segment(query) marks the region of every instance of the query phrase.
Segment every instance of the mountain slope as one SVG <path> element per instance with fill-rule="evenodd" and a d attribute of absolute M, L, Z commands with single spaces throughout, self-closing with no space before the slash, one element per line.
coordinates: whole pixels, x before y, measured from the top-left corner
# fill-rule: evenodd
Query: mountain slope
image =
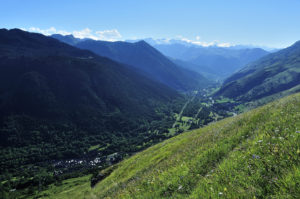
<path fill-rule="evenodd" d="M 64 198 L 68 197 L 77 198 L 222 198 L 297 198 L 300 194 L 299 184 L 300 180 L 300 134 L 299 129 L 300 117 L 300 95 L 299 93 L 234 117 L 228 118 L 199 129 L 184 133 L 154 146 L 123 161 L 112 168 L 114 169 L 110 175 L 98 183 L 93 189 L 89 188 L 89 183 L 83 179 L 78 181 L 79 185 L 64 189 L 57 192 L 45 191 L 49 198 Z"/>
<path fill-rule="evenodd" d="M 120 42 L 112 42 L 89 40 L 81 41 L 74 45 L 79 48 L 90 50 L 99 55 L 107 57 L 117 61 L 134 67 L 134 68 L 144 72 L 146 76 L 152 79 L 160 82 L 174 89 L 186 91 L 187 90 L 194 90 L 199 88 L 203 88 L 210 84 L 211 82 L 199 74 L 179 67 L 164 56 L 158 51 L 145 42 L 141 41 L 136 43 Z M 66 36 L 59 39 L 62 41 L 66 41 Z"/>
<path fill-rule="evenodd" d="M 269 96 L 291 89 L 299 85 L 300 83 L 300 41 L 291 46 L 287 48 L 271 54 L 247 66 L 227 79 L 222 87 L 216 95 L 222 95 L 227 97 L 234 98 L 244 101 L 248 101 L 260 99 Z"/>
<path fill-rule="evenodd" d="M 268 52 L 264 50 L 259 48 L 243 49 L 237 49 L 217 47 L 203 47 L 194 45 L 172 44 L 157 44 L 153 46 L 167 56 L 190 63 L 190 65 L 184 65 L 190 69 L 196 71 L 200 73 L 207 72 L 207 67 L 214 72 L 210 72 L 210 74 L 218 76 L 218 79 L 223 79 L 227 77 L 245 65 L 262 57 L 268 54 Z"/>
<path fill-rule="evenodd" d="M 88 39 L 82 39 L 76 38 L 72 35 L 65 35 L 65 36 L 58 34 L 55 34 L 51 35 L 51 37 L 61 41 L 70 45 L 74 45 L 73 46 L 82 41 L 86 40 Z"/>
<path fill-rule="evenodd" d="M 219 80 L 221 79 L 219 75 L 212 69 L 208 67 L 201 65 L 201 66 L 188 61 L 182 61 L 184 60 L 170 58 L 174 63 L 180 66 L 190 70 L 193 71 L 195 71 L 207 78 L 213 80 Z"/>
<path fill-rule="evenodd" d="M 117 152 L 119 158 L 156 142 L 166 137 L 164 133 L 173 123 L 172 110 L 169 106 L 173 100 L 183 98 L 177 92 L 164 85 L 149 79 L 126 66 L 95 54 L 89 51 L 79 49 L 40 34 L 30 33 L 15 29 L 11 30 L 1 29 L 0 34 L 0 156 L 1 181 L 6 182 L 4 186 L 9 193 L 9 187 L 20 190 L 35 186 L 40 187 L 57 180 L 57 176 L 52 173 L 59 171 L 59 178 L 70 177 L 74 171 L 85 172 L 90 169 L 106 163 L 106 156 Z M 71 164 L 70 160 L 76 160 L 76 164 Z M 41 175 L 44 180 L 40 183 Z M 1 182 L 0 195 L 2 190 Z"/>
<path fill-rule="evenodd" d="M 112 61 L 106 58 L 98 56 L 88 51 L 78 49 L 42 35 L 29 33 L 18 30 L 0 30 L 1 69 L 1 90 L 2 96 L 8 97 L 13 96 L 12 92 L 17 92 L 17 89 L 23 90 L 26 86 L 35 88 L 42 92 L 49 90 L 55 97 L 61 97 L 56 100 L 76 100 L 75 95 L 83 94 L 82 98 L 86 97 L 87 102 L 98 99 L 100 100 L 109 99 L 105 103 L 115 102 L 114 106 L 119 105 L 123 103 L 125 108 L 131 104 L 136 104 L 137 101 L 153 97 L 157 99 L 170 99 L 177 95 L 176 92 L 164 86 L 154 82 L 135 72 L 130 68 Z M 5 104 L 6 101 L 3 97 L 1 103 Z M 7 100 L 8 103 L 15 100 Z M 79 93 L 82 88 L 82 92 L 88 93 Z M 10 95 L 5 93 L 10 91 Z M 135 106 L 139 110 L 139 105 Z M 14 42 L 9 43 L 10 40 Z"/>

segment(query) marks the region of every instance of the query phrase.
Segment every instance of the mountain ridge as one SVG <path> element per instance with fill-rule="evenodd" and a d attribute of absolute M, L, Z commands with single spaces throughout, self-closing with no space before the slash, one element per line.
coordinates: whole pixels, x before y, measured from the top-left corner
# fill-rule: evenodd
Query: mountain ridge
<path fill-rule="evenodd" d="M 190 90 L 196 90 L 207 86 L 213 82 L 209 80 L 197 73 L 180 67 L 175 64 L 167 58 L 154 48 L 144 41 L 140 41 L 135 43 L 131 43 L 120 41 L 113 42 L 89 40 L 78 42 L 75 46 L 82 49 L 86 49 L 90 50 L 99 55 L 103 56 L 108 57 L 119 62 L 124 63 L 135 68 L 145 72 L 148 77 L 160 82 L 174 89 L 183 91 Z"/>
<path fill-rule="evenodd" d="M 268 55 L 248 65 L 224 81 L 223 85 L 216 95 L 221 95 L 233 98 L 237 98 L 241 100 L 248 101 L 254 100 L 274 94 L 282 92 L 296 86 L 300 84 L 300 61 L 299 57 L 300 53 L 300 43 L 299 41 L 289 47 L 284 49 Z"/>
<path fill-rule="evenodd" d="M 268 54 L 268 52 L 264 50 L 259 48 L 241 49 L 235 49 L 222 47 L 218 47 L 212 46 L 213 47 L 190 46 L 186 46 L 182 44 L 158 44 L 153 46 L 160 51 L 165 55 L 174 59 L 181 60 L 194 65 L 194 67 L 189 67 L 186 64 L 185 66 L 192 70 L 196 71 L 200 73 L 205 71 L 205 68 L 208 68 L 213 71 L 210 75 L 217 75 L 218 79 L 222 80 L 241 68 L 246 64 L 256 60 L 259 58 Z"/>

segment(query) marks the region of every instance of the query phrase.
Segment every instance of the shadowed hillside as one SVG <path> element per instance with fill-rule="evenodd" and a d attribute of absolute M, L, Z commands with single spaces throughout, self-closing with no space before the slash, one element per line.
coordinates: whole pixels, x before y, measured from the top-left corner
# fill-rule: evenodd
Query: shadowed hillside
<path fill-rule="evenodd" d="M 102 41 L 88 40 L 82 41 L 78 39 L 75 43 L 69 38 L 72 36 L 61 36 L 55 35 L 51 36 L 58 39 L 64 42 L 67 42 L 79 48 L 84 49 L 90 50 L 95 53 L 102 56 L 108 57 L 114 60 L 134 67 L 134 70 L 139 70 L 144 72 L 146 76 L 152 79 L 160 82 L 174 89 L 182 91 L 192 90 L 196 90 L 200 88 L 204 88 L 211 84 L 212 82 L 208 80 L 197 72 L 193 72 L 189 70 L 180 67 L 175 64 L 150 45 L 143 41 L 138 42 L 134 43 L 122 42 L 112 42 Z M 77 38 L 71 37 L 75 40 Z"/>
<path fill-rule="evenodd" d="M 84 174 L 99 166 L 104 166 L 112 162 L 106 162 L 107 155 L 114 154 L 112 161 L 117 162 L 125 156 L 166 138 L 165 133 L 173 123 L 173 109 L 171 105 L 174 100 L 183 98 L 177 92 L 164 85 L 149 79 L 131 68 L 95 54 L 89 51 L 76 48 L 40 34 L 30 33 L 15 29 L 11 30 L 1 29 L 0 34 L 0 164 L 1 171 L 0 198 L 3 190 L 7 193 L 11 189 L 23 190 L 31 192 L 48 184 L 67 178 Z M 15 192 L 11 194 L 19 194 Z"/>

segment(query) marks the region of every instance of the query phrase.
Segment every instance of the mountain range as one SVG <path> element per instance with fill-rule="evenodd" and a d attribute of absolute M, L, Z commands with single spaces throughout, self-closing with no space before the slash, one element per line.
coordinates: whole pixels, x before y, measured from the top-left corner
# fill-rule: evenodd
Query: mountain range
<path fill-rule="evenodd" d="M 101 56 L 107 57 L 111 59 L 134 67 L 135 71 L 136 70 L 142 71 L 148 77 L 154 80 L 162 83 L 176 90 L 184 91 L 191 90 L 195 90 L 206 87 L 213 82 L 196 72 L 194 72 L 188 69 L 185 69 L 175 64 L 167 58 L 157 50 L 144 41 L 140 41 L 135 43 L 123 42 L 113 42 L 90 40 L 82 40 L 74 38 L 72 35 L 65 36 L 59 35 L 51 35 L 55 38 L 72 45 L 81 49 L 86 49 L 91 51 Z"/>
<path fill-rule="evenodd" d="M 221 81 L 240 69 L 247 64 L 258 59 L 263 56 L 269 53 L 261 48 L 256 48 L 249 46 L 238 46 L 228 47 L 210 46 L 206 47 L 179 40 L 154 40 L 150 38 L 143 40 L 129 40 L 125 42 L 115 42 L 97 41 L 89 39 L 82 39 L 76 38 L 72 35 L 63 36 L 55 33 L 52 37 L 69 44 L 80 48 L 90 50 L 99 55 L 105 56 L 117 61 L 133 66 L 147 73 L 151 77 L 176 89 L 184 90 L 194 88 L 198 78 L 198 84 L 203 85 L 202 88 L 208 84 L 207 79 L 217 80 Z M 192 76 L 191 71 L 198 72 Z M 183 74 L 178 78 L 178 73 Z M 183 71 L 183 68 L 188 69 Z M 199 76 L 200 73 L 203 77 Z M 190 79 L 188 83 L 187 79 Z"/>
<path fill-rule="evenodd" d="M 248 198 L 297 198 L 299 175 L 298 159 L 299 155 L 299 94 L 292 95 L 246 113 L 236 114 L 246 110 L 300 91 L 300 42 L 279 51 L 270 53 L 259 48 L 229 47 L 203 47 L 184 42 L 154 43 L 150 45 L 146 41 L 112 42 L 76 38 L 71 35 L 57 35 L 47 36 L 16 29 L 0 29 L 0 198 L 178 198 Z M 217 84 L 212 80 L 221 80 Z"/>
<path fill-rule="evenodd" d="M 300 42 L 298 41 L 293 45 L 287 48 L 268 55 L 260 59 L 255 62 L 248 65 L 242 69 L 225 80 L 223 85 L 217 93 L 217 95 L 221 95 L 239 100 L 248 102 L 253 101 L 260 99 L 269 97 L 270 98 L 283 95 L 287 95 L 295 92 L 300 91 Z"/>
<path fill-rule="evenodd" d="M 211 43 L 203 42 L 199 41 L 201 40 L 191 40 L 182 38 L 168 39 L 164 38 L 156 39 L 150 37 L 148 38 L 141 39 L 153 46 L 157 45 L 161 45 L 161 44 L 165 45 L 169 44 L 180 44 L 191 47 L 191 46 L 198 47 L 225 47 L 228 49 L 245 49 L 260 48 L 270 52 L 274 52 L 280 50 L 279 48 L 274 48 L 266 46 L 262 46 L 249 44 L 248 45 L 242 44 L 234 45 L 227 43 L 210 42 Z M 134 43 L 140 41 L 140 39 L 130 39 L 124 41 Z"/>
<path fill-rule="evenodd" d="M 76 48 L 60 42 L 54 39 L 38 34 L 30 33 L 15 29 L 11 30 L 2 29 L 0 32 L 1 72 L 1 107 L 7 109 L 9 104 L 13 107 L 17 107 L 23 99 L 28 95 L 28 102 L 32 104 L 39 102 L 43 103 L 43 99 L 38 99 L 39 97 L 46 98 L 45 104 L 51 103 L 54 105 L 65 104 L 61 109 L 65 106 L 78 106 L 82 105 L 93 106 L 92 110 L 100 110 L 104 112 L 117 109 L 124 110 L 133 105 L 138 111 L 142 111 L 136 102 L 141 100 L 147 103 L 148 99 L 163 100 L 167 100 L 178 95 L 175 91 L 161 84 L 154 82 L 127 66 L 113 61 L 107 58 L 99 56 L 89 51 Z M 37 95 L 29 96 L 33 93 L 26 93 L 36 91 Z M 40 107 L 46 110 L 50 107 Z M 31 109 L 34 111 L 42 111 L 38 109 Z M 17 99 L 16 95 L 21 95 Z"/>
<path fill-rule="evenodd" d="M 195 45 L 187 45 L 179 43 L 173 43 L 171 44 L 156 44 L 153 46 L 165 55 L 174 59 L 180 62 L 186 62 L 181 66 L 185 66 L 185 68 L 198 72 L 205 75 L 209 75 L 213 77 L 218 80 L 222 80 L 240 69 L 247 64 L 256 60 L 268 54 L 268 52 L 260 48 L 243 48 L 239 49 L 227 47 L 220 47 L 216 46 L 206 47 Z"/>

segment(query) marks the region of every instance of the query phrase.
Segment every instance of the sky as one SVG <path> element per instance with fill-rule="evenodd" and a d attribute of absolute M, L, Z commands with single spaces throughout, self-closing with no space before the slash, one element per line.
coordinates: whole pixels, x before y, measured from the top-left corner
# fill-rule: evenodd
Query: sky
<path fill-rule="evenodd" d="M 42 33 L 47 35 L 55 33 L 64 34 L 72 34 L 80 38 L 86 37 L 95 39 L 113 41 L 119 40 L 151 38 L 159 39 L 163 38 L 168 39 L 178 39 L 202 45 L 216 44 L 222 46 L 236 45 L 238 44 L 263 46 L 277 48 L 287 47 L 300 39 L 300 0 L 0 0 L 0 28 L 20 28 L 29 31 Z"/>

